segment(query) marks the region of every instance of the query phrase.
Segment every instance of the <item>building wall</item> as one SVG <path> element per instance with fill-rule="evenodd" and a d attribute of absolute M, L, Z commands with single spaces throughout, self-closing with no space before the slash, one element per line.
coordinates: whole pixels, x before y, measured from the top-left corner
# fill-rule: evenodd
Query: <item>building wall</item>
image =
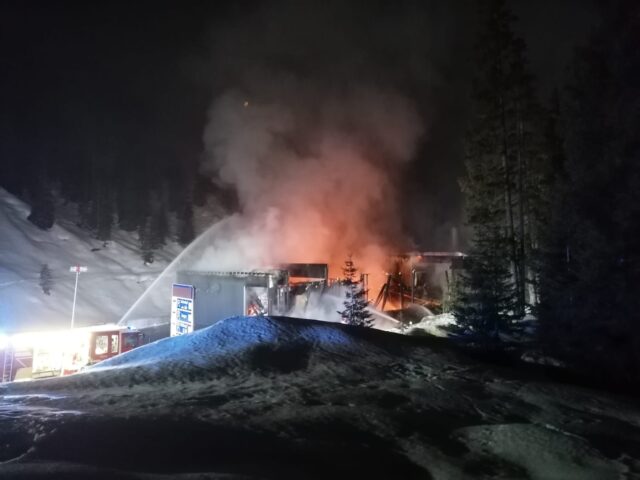
<path fill-rule="evenodd" d="M 244 310 L 245 306 L 244 291 L 247 279 L 230 276 L 217 276 L 194 272 L 177 272 L 177 283 L 195 286 L 194 315 L 194 329 L 204 328 L 226 318 L 245 314 Z"/>

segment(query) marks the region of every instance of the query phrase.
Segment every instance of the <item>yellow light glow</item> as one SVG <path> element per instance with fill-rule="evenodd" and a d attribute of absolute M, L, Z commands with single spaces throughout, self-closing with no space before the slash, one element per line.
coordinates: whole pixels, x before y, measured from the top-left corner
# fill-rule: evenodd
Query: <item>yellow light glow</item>
<path fill-rule="evenodd" d="M 19 350 L 26 350 L 41 347 L 46 347 L 51 350 L 63 350 L 71 348 L 81 342 L 83 338 L 88 335 L 88 331 L 76 330 L 66 330 L 64 331 L 38 332 L 29 332 L 16 334 L 10 337 L 9 342 L 14 349 Z"/>

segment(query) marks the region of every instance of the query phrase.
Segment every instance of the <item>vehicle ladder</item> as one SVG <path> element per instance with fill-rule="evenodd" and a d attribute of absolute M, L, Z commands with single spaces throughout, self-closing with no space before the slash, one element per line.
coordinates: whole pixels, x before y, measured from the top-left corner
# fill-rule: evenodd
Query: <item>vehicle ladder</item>
<path fill-rule="evenodd" d="M 3 362 L 2 375 L 0 379 L 0 383 L 4 383 L 12 381 L 13 377 L 14 359 L 14 352 L 12 346 L 7 346 L 7 348 L 2 351 L 3 357 Z"/>

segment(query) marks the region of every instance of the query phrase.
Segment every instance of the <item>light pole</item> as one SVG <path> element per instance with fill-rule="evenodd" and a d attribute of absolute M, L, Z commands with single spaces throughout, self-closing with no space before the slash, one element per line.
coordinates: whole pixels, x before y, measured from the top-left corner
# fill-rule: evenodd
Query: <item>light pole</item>
<path fill-rule="evenodd" d="M 70 272 L 76 272 L 75 282 L 73 302 L 72 310 L 71 323 L 71 329 L 75 328 L 74 327 L 75 309 L 77 293 L 79 274 L 82 273 L 87 272 L 88 268 L 85 266 L 70 266 Z"/>

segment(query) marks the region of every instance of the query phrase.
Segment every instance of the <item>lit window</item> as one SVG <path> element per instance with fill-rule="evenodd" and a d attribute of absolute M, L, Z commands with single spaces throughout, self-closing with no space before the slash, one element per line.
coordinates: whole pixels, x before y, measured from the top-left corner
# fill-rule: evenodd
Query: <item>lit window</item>
<path fill-rule="evenodd" d="M 112 335 L 111 336 L 111 353 L 117 354 L 119 351 L 119 336 L 116 334 Z"/>
<path fill-rule="evenodd" d="M 108 340 L 109 340 L 107 335 L 101 335 L 96 337 L 95 344 L 95 355 L 102 355 L 107 353 L 108 351 Z"/>

